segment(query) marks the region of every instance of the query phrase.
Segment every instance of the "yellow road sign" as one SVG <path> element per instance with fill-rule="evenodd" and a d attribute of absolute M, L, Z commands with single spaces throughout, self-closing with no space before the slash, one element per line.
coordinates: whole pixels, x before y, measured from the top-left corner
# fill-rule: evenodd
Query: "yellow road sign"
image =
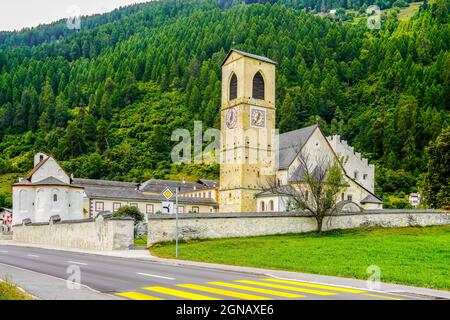
<path fill-rule="evenodd" d="M 171 191 L 169 187 L 167 187 L 162 193 L 163 196 L 168 200 L 173 196 L 173 192 Z"/>

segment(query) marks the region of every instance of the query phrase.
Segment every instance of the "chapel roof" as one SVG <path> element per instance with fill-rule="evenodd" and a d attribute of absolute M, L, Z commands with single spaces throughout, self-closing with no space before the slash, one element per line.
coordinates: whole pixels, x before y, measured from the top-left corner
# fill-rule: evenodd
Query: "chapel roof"
<path fill-rule="evenodd" d="M 68 186 L 76 188 L 81 188 L 83 187 L 73 184 L 69 184 L 62 181 L 52 176 L 51 176 L 36 182 L 30 182 L 29 180 L 23 179 L 23 180 L 19 182 L 14 184 L 13 186 Z"/>

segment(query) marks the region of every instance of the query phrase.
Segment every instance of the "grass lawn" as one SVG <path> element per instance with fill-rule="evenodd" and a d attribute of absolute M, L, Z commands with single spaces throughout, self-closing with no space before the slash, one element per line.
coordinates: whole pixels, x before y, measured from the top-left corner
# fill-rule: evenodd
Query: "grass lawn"
<path fill-rule="evenodd" d="M 134 240 L 134 245 L 137 246 L 145 246 L 146 248 L 147 244 L 147 235 L 143 235 L 135 239 Z"/>
<path fill-rule="evenodd" d="M 9 282 L 0 281 L 0 300 L 31 300 L 32 298 L 27 294 L 21 291 L 14 286 L 8 283 Z"/>
<path fill-rule="evenodd" d="M 433 226 L 431 227 L 382 228 L 342 230 L 331 231 L 320 236 L 314 233 L 206 240 L 194 240 L 182 243 L 179 247 L 179 258 L 188 260 L 293 271 L 364 279 L 368 279 L 367 267 L 371 265 L 379 266 L 381 270 L 381 281 L 386 282 L 450 290 L 450 226 Z M 161 243 L 151 248 L 152 254 L 162 257 L 173 258 L 175 252 L 174 243 Z"/>

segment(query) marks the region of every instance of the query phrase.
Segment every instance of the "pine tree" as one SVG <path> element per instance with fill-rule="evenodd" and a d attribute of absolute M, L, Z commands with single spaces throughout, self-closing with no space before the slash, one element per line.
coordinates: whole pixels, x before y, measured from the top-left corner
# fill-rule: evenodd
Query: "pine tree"
<path fill-rule="evenodd" d="M 437 137 L 436 141 L 432 142 L 426 150 L 426 155 L 428 160 L 427 167 L 427 171 L 424 177 L 422 185 L 423 193 L 423 199 L 427 205 L 433 208 L 441 208 L 450 209 L 450 127 L 442 130 L 441 134 Z"/>
<path fill-rule="evenodd" d="M 281 115 L 280 116 L 280 122 L 279 124 L 280 132 L 285 132 L 290 131 L 296 129 L 297 125 L 296 112 L 296 108 L 293 96 L 292 96 L 291 92 L 288 91 L 281 107 L 280 110 Z"/>
<path fill-rule="evenodd" d="M 109 133 L 108 124 L 106 120 L 104 119 L 100 119 L 97 125 L 97 148 L 99 152 L 100 153 L 104 153 L 105 151 L 109 149 Z"/>

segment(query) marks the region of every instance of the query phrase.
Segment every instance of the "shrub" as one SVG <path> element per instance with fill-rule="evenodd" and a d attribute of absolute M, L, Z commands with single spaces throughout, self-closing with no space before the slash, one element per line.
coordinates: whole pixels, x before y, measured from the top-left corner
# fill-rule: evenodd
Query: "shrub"
<path fill-rule="evenodd" d="M 115 212 L 113 213 L 113 217 L 130 217 L 134 219 L 134 224 L 136 225 L 140 222 L 144 220 L 144 216 L 137 207 L 129 206 L 123 206 Z"/>

